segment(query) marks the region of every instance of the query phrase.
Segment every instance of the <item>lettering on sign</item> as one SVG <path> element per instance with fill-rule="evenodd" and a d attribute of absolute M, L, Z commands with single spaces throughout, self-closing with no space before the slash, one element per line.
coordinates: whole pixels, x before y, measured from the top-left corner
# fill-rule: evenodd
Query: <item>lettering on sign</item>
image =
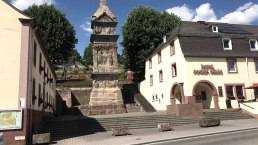
<path fill-rule="evenodd" d="M 210 65 L 203 65 L 202 63 L 201 68 L 202 69 L 198 70 L 197 69 L 193 71 L 194 75 L 223 75 L 223 71 L 220 69 L 215 69 L 213 65 L 212 64 Z"/>

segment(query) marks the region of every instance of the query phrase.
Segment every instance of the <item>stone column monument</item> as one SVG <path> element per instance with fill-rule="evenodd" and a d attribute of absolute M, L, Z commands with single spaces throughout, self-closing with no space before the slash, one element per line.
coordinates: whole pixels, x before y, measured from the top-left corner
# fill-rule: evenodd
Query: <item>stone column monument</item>
<path fill-rule="evenodd" d="M 116 27 L 117 23 L 116 18 L 109 9 L 106 4 L 106 0 L 101 0 L 100 5 L 96 13 L 92 16 L 91 25 L 92 30 L 93 28 L 93 33 L 91 36 L 91 41 L 93 44 L 93 71 L 92 75 L 93 83 L 93 89 L 91 93 L 88 114 L 90 115 L 113 114 L 125 113 L 125 109 L 124 105 L 121 91 L 118 85 L 118 80 L 119 74 L 117 68 L 118 68 L 117 55 L 117 40 L 119 36 L 116 33 Z"/>

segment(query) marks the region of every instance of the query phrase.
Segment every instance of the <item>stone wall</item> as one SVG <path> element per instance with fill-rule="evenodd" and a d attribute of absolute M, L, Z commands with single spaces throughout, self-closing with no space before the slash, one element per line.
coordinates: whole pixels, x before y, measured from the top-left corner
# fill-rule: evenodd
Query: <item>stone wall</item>
<path fill-rule="evenodd" d="M 85 105 L 89 105 L 91 90 L 92 92 L 92 88 L 71 88 L 71 94 L 72 92 L 71 96 L 72 106 Z"/>
<path fill-rule="evenodd" d="M 128 113 L 137 112 L 144 112 L 144 110 L 140 104 L 134 103 L 130 103 L 132 104 L 125 104 L 126 108 L 126 112 Z"/>
<path fill-rule="evenodd" d="M 181 104 L 167 105 L 167 113 L 168 115 L 172 114 L 176 114 L 178 117 L 182 118 L 187 117 L 191 117 L 202 116 L 203 114 L 203 108 L 202 103 L 197 103 L 195 104 Z"/>
<path fill-rule="evenodd" d="M 66 105 L 68 108 L 72 107 L 71 96 L 71 90 L 68 88 L 63 88 L 61 89 L 57 89 L 57 92 L 60 97 L 61 95 L 62 100 L 66 102 Z"/>

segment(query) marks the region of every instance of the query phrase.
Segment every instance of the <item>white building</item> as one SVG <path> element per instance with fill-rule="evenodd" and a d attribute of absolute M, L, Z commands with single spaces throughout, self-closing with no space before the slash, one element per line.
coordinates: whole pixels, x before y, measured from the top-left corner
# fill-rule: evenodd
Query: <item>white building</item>
<path fill-rule="evenodd" d="M 244 89 L 246 87 L 258 82 L 258 47 L 257 43 L 258 33 L 258 26 L 241 25 L 237 25 L 222 23 L 210 23 L 201 21 L 199 22 L 182 22 L 168 35 L 164 39 L 163 43 L 159 45 L 157 49 L 146 59 L 145 80 L 140 83 L 140 90 L 144 97 L 158 110 L 166 110 L 166 105 L 181 104 L 189 104 L 202 103 L 204 109 L 217 108 L 215 109 L 238 108 L 238 100 L 253 100 L 257 91 Z"/>

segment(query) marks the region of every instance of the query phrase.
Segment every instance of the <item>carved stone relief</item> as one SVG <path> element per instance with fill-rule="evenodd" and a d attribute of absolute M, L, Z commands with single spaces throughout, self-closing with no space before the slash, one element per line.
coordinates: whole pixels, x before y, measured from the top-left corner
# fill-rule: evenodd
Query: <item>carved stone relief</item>
<path fill-rule="evenodd" d="M 106 34 L 113 35 L 117 32 L 115 32 L 115 28 L 113 27 L 105 27 L 95 26 L 94 29 L 94 34 L 101 34 L 105 35 Z"/>

